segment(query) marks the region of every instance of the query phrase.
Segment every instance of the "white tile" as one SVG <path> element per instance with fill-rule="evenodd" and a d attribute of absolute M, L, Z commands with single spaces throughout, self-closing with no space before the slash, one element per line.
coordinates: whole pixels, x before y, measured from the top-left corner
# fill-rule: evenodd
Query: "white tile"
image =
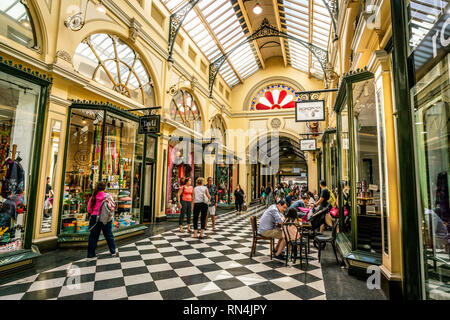
<path fill-rule="evenodd" d="M 235 254 L 227 255 L 227 257 L 233 260 L 245 259 L 249 258 L 249 257 L 241 253 L 239 253 Z"/>
<path fill-rule="evenodd" d="M 321 279 L 323 279 L 322 270 L 323 269 L 319 268 L 314 270 L 308 271 L 308 274 L 310 274 Z"/>
<path fill-rule="evenodd" d="M 183 255 L 195 254 L 199 253 L 199 251 L 194 249 L 188 249 L 184 250 L 180 250 L 179 253 Z"/>
<path fill-rule="evenodd" d="M 151 292 L 153 293 L 148 293 L 134 296 L 127 298 L 130 300 L 164 300 L 159 292 Z"/>
<path fill-rule="evenodd" d="M 205 277 L 206 275 L 210 280 L 214 281 L 226 279 L 233 278 L 233 275 L 228 272 L 225 270 L 217 270 L 219 271 L 214 271 L 205 273 Z"/>
<path fill-rule="evenodd" d="M 166 247 L 162 248 L 158 248 L 158 251 L 161 252 L 170 252 L 177 251 L 177 249 L 173 247 Z"/>
<path fill-rule="evenodd" d="M 186 242 L 182 241 L 177 241 L 179 242 L 172 242 L 171 245 L 175 247 L 179 247 L 183 246 L 188 245 Z"/>
<path fill-rule="evenodd" d="M 1 296 L 1 300 L 5 301 L 10 300 L 21 300 L 25 293 L 20 293 L 18 294 L 9 295 L 5 296 Z"/>
<path fill-rule="evenodd" d="M 192 247 L 197 249 L 200 248 L 207 248 L 210 246 L 204 243 L 200 243 L 198 244 L 193 244 L 191 245 Z"/>
<path fill-rule="evenodd" d="M 136 250 L 137 251 L 132 250 L 134 251 L 122 251 L 122 253 L 119 249 L 119 257 L 125 257 L 134 256 L 138 256 L 140 255 L 138 251 Z"/>
<path fill-rule="evenodd" d="M 39 274 L 37 274 L 24 278 L 11 282 L 6 283 L 0 286 L 7 286 L 11 285 L 22 284 L 31 282 L 35 281 Z"/>
<path fill-rule="evenodd" d="M 66 285 L 62 287 L 58 297 L 63 297 L 75 295 L 84 293 L 93 292 L 94 288 L 95 282 L 82 283 L 78 283 L 74 281 L 68 285 Z"/>
<path fill-rule="evenodd" d="M 135 261 L 125 262 L 121 263 L 122 269 L 125 269 L 139 267 L 144 267 L 147 265 L 141 260 L 137 260 L 139 261 Z"/>
<path fill-rule="evenodd" d="M 168 264 L 159 264 L 157 265 L 148 265 L 147 267 L 150 273 L 151 272 L 157 272 L 170 270 L 174 269 Z"/>
<path fill-rule="evenodd" d="M 119 257 L 110 257 L 112 258 L 104 259 L 97 259 L 97 261 L 96 265 L 99 266 L 103 265 L 107 265 L 119 263 L 121 262 Z"/>
<path fill-rule="evenodd" d="M 190 297 L 192 298 L 182 299 L 185 300 L 200 300 L 196 297 Z"/>
<path fill-rule="evenodd" d="M 123 277 L 123 273 L 121 269 L 117 270 L 114 270 L 101 272 L 97 272 L 95 275 L 95 279 L 96 281 L 113 279 L 116 278 L 121 278 Z"/>
<path fill-rule="evenodd" d="M 253 257 L 254 260 L 259 262 L 262 263 L 263 263 L 271 261 L 270 256 L 262 255 L 264 256 L 261 256 Z"/>
<path fill-rule="evenodd" d="M 248 300 L 254 298 L 260 297 L 260 294 L 255 291 L 249 287 L 240 287 L 229 290 L 228 290 L 224 292 L 234 300 Z"/>
<path fill-rule="evenodd" d="M 209 258 L 214 257 L 223 256 L 223 254 L 217 251 L 207 251 L 209 252 L 204 252 L 203 255 Z"/>
<path fill-rule="evenodd" d="M 141 255 L 141 258 L 144 260 L 148 260 L 162 258 L 164 257 L 159 253 L 153 253 L 151 254 L 145 254 Z"/>
<path fill-rule="evenodd" d="M 203 273 L 196 267 L 188 267 L 184 268 L 177 269 L 173 270 L 177 273 L 177 275 L 181 277 L 186 276 L 198 274 Z"/>
<path fill-rule="evenodd" d="M 88 267 L 83 267 L 79 268 L 80 275 L 84 275 L 91 274 L 96 272 L 96 266 L 92 266 Z"/>
<path fill-rule="evenodd" d="M 270 282 L 271 282 L 285 290 L 295 287 L 303 285 L 303 283 L 299 281 L 288 276 L 286 277 L 284 277 L 270 280 Z"/>
<path fill-rule="evenodd" d="M 120 251 L 120 248 L 126 248 L 133 247 L 137 244 L 133 243 L 131 243 L 131 244 L 120 246 L 119 249 Z"/>
<path fill-rule="evenodd" d="M 226 241 L 222 241 L 220 242 L 224 245 L 234 244 L 237 244 L 237 242 L 232 240 L 228 240 Z"/>
<path fill-rule="evenodd" d="M 223 245 L 219 246 L 213 248 L 218 251 L 222 251 L 231 249 L 230 247 Z"/>
<path fill-rule="evenodd" d="M 62 278 L 53 279 L 38 281 L 33 283 L 29 289 L 28 292 L 42 290 L 59 287 L 63 286 L 64 283 L 66 278 L 64 277 Z"/>
<path fill-rule="evenodd" d="M 186 257 L 185 257 L 181 255 L 178 256 L 166 257 L 165 256 L 165 260 L 169 263 L 185 261 L 187 261 Z"/>
<path fill-rule="evenodd" d="M 252 264 L 250 265 L 246 265 L 245 267 L 250 270 L 254 272 L 261 272 L 269 270 L 272 270 L 272 268 L 267 266 L 263 264 Z"/>
<path fill-rule="evenodd" d="M 254 284 L 267 281 L 266 279 L 261 276 L 257 274 L 246 274 L 248 275 L 243 275 L 235 277 L 238 279 L 246 285 L 249 286 L 253 284 Z"/>
<path fill-rule="evenodd" d="M 153 281 L 153 280 L 150 274 L 138 274 L 140 275 L 136 275 L 128 276 L 124 277 L 124 281 L 126 286 L 134 285 L 136 284 L 147 283 Z"/>
<path fill-rule="evenodd" d="M 167 290 L 177 288 L 184 287 L 186 286 L 184 282 L 183 282 L 181 278 L 169 278 L 171 279 L 159 280 L 155 281 L 155 283 L 159 291 Z"/>
<path fill-rule="evenodd" d="M 68 270 L 72 265 L 72 263 L 68 263 L 70 264 L 66 264 L 50 270 L 46 270 L 45 272 L 50 272 L 59 271 Z"/>
<path fill-rule="evenodd" d="M 305 283 L 309 286 L 323 293 L 325 293 L 325 289 L 323 280 L 319 280 L 314 282 L 309 283 Z"/>
<path fill-rule="evenodd" d="M 221 290 L 217 285 L 212 282 L 206 282 L 208 283 L 203 283 L 189 286 L 189 289 L 193 292 L 195 296 L 200 296 L 217 292 L 220 292 Z"/>
<path fill-rule="evenodd" d="M 127 292 L 125 287 L 116 287 L 118 288 L 114 288 L 97 291 L 94 291 L 93 298 L 93 300 L 112 300 L 124 298 L 127 298 Z"/>
<path fill-rule="evenodd" d="M 198 266 L 210 264 L 213 264 L 214 262 L 207 258 L 202 258 L 204 259 L 200 259 L 190 260 L 190 261 L 193 265 Z"/>
<path fill-rule="evenodd" d="M 288 276 L 293 275 L 299 274 L 305 272 L 297 268 L 289 267 L 287 267 L 283 266 L 285 267 L 276 268 L 276 272 L 277 271 L 283 274 Z"/>
<path fill-rule="evenodd" d="M 153 245 L 143 245 L 135 244 L 137 245 L 137 249 L 140 250 L 149 250 L 157 248 Z"/>
<path fill-rule="evenodd" d="M 218 266 L 223 269 L 227 269 L 239 267 L 243 266 L 241 264 L 234 261 L 223 261 L 225 262 L 221 262 L 217 263 Z"/>
<path fill-rule="evenodd" d="M 166 244 L 170 242 L 166 240 L 152 240 L 152 242 L 154 245 L 159 244 Z"/>
<path fill-rule="evenodd" d="M 265 298 L 269 300 L 302 300 L 302 299 L 289 292 L 285 290 L 281 291 L 273 293 L 263 296 Z"/>

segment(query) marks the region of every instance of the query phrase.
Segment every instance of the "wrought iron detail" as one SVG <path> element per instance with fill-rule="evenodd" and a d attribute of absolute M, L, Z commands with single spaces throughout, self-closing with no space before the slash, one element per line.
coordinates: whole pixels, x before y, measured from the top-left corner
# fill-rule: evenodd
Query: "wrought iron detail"
<path fill-rule="evenodd" d="M 325 81 L 327 79 L 326 70 L 326 66 L 328 62 L 328 52 L 325 50 L 315 45 L 302 40 L 291 35 L 285 32 L 279 30 L 275 27 L 271 25 L 267 18 L 264 18 L 261 25 L 254 33 L 249 36 L 242 42 L 237 45 L 229 51 L 221 56 L 210 64 L 209 69 L 209 84 L 210 98 L 212 98 L 214 83 L 216 77 L 221 67 L 227 58 L 236 50 L 243 45 L 251 42 L 261 38 L 272 37 L 279 37 L 292 40 L 297 42 L 301 44 L 307 48 L 318 60 L 324 72 Z"/>
<path fill-rule="evenodd" d="M 329 11 L 331 20 L 332 20 L 334 33 L 334 40 L 335 42 L 338 38 L 337 31 L 337 24 L 336 22 L 338 18 L 339 9 L 338 6 L 338 1 L 336 0 L 322 0 L 328 11 Z"/>
<path fill-rule="evenodd" d="M 169 51 L 168 62 L 174 62 L 172 57 L 175 41 L 180 29 L 181 29 L 183 22 L 189 13 L 200 0 L 191 0 L 177 11 L 170 15 L 169 37 L 168 46 Z"/>
<path fill-rule="evenodd" d="M 326 89 L 322 90 L 308 91 L 296 92 L 296 95 L 298 95 L 298 98 L 303 101 L 314 101 L 321 100 L 320 98 L 322 94 L 330 92 L 335 92 L 339 89 Z"/>

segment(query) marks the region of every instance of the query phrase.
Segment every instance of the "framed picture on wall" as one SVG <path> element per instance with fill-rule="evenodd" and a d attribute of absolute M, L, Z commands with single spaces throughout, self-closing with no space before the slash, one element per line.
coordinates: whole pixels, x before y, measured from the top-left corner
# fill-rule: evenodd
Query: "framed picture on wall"
<path fill-rule="evenodd" d="M 300 150 L 303 151 L 315 151 L 316 149 L 316 140 L 314 139 L 304 139 L 300 140 Z"/>

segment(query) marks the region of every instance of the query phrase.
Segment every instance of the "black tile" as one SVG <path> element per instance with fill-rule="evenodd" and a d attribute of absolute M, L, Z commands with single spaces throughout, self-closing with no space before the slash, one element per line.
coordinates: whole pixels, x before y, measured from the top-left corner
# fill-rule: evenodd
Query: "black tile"
<path fill-rule="evenodd" d="M 198 297 L 199 300 L 232 300 L 227 294 L 221 291 L 215 293 L 204 295 Z"/>
<path fill-rule="evenodd" d="M 142 283 L 131 285 L 126 287 L 128 297 L 154 292 L 158 291 L 158 290 L 154 282 L 148 282 L 146 283 Z"/>
<path fill-rule="evenodd" d="M 233 249 L 228 249 L 226 250 L 222 250 L 218 251 L 225 255 L 239 254 L 240 252 L 237 251 Z"/>
<path fill-rule="evenodd" d="M 206 257 L 203 254 L 199 253 L 195 254 L 191 254 L 185 255 L 185 258 L 189 260 L 202 259 Z"/>
<path fill-rule="evenodd" d="M 227 257 L 222 255 L 223 256 L 211 257 L 209 258 L 210 260 L 215 262 L 216 263 L 228 261 L 232 260 L 231 259 Z"/>
<path fill-rule="evenodd" d="M 122 276 L 121 278 L 108 279 L 104 280 L 96 281 L 94 287 L 94 291 L 97 291 L 107 289 L 115 288 L 125 286 L 124 280 Z"/>
<path fill-rule="evenodd" d="M 275 270 L 268 270 L 266 271 L 265 271 L 257 273 L 259 275 L 268 280 L 276 279 L 279 278 L 287 276 Z"/>
<path fill-rule="evenodd" d="M 289 292 L 304 300 L 308 300 L 322 295 L 325 294 L 313 288 L 306 285 L 302 285 L 302 286 L 295 287 L 287 290 Z"/>
<path fill-rule="evenodd" d="M 181 254 L 177 251 L 172 251 L 170 252 L 160 252 L 160 254 L 164 257 L 166 257 L 177 256 Z"/>
<path fill-rule="evenodd" d="M 245 246 L 239 243 L 235 244 L 226 245 L 229 246 L 231 248 L 235 249 L 237 248 L 241 248 L 245 247 Z"/>
<path fill-rule="evenodd" d="M 197 274 L 193 275 L 185 276 L 181 277 L 181 278 L 187 286 L 203 283 L 208 282 L 212 281 L 211 280 L 203 274 Z"/>
<path fill-rule="evenodd" d="M 58 298 L 58 300 L 93 300 L 93 292 L 86 292 L 88 293 L 83 293 L 74 295 L 66 296 Z"/>
<path fill-rule="evenodd" d="M 138 261 L 142 260 L 142 257 L 138 252 L 137 255 L 132 256 L 120 257 L 120 261 L 123 263 L 124 262 L 129 262 Z"/>
<path fill-rule="evenodd" d="M 88 262 L 86 261 L 81 261 L 75 262 L 71 265 L 75 266 L 78 266 L 80 268 L 96 266 L 97 262 L 98 261 L 93 260 Z"/>
<path fill-rule="evenodd" d="M 144 240 L 146 241 L 139 241 L 135 243 L 138 248 L 140 246 L 153 245 L 153 242 L 149 240 Z"/>
<path fill-rule="evenodd" d="M 206 265 L 196 266 L 198 269 L 204 273 L 210 272 L 213 271 L 224 270 L 216 264 L 208 264 Z"/>
<path fill-rule="evenodd" d="M 160 244 L 155 244 L 153 245 L 157 248 L 164 248 L 171 247 L 173 246 L 169 243 L 164 243 Z"/>
<path fill-rule="evenodd" d="M 297 274 L 290 276 L 292 278 L 302 282 L 305 284 L 315 282 L 322 279 L 317 277 L 306 272 L 302 272 L 304 273 Z"/>
<path fill-rule="evenodd" d="M 260 294 L 261 295 L 265 295 L 270 294 L 276 292 L 283 291 L 283 288 L 280 287 L 269 281 L 265 281 L 265 282 L 258 283 L 250 285 L 249 287 Z"/>
<path fill-rule="evenodd" d="M 183 268 L 195 266 L 189 261 L 181 261 L 177 262 L 169 263 L 172 268 L 174 269 L 178 269 Z"/>
<path fill-rule="evenodd" d="M 130 276 L 134 275 L 147 274 L 149 273 L 148 268 L 144 266 L 139 266 L 141 267 L 136 267 L 124 269 L 122 270 L 124 276 Z"/>
<path fill-rule="evenodd" d="M 175 247 L 178 251 L 187 250 L 193 249 L 194 248 L 190 245 L 186 245 L 182 246 L 179 246 Z"/>
<path fill-rule="evenodd" d="M 17 294 L 25 292 L 31 287 L 32 283 L 33 282 L 29 282 L 29 283 L 18 284 L 8 285 L 0 287 L 0 301 L 2 296 Z"/>
<path fill-rule="evenodd" d="M 121 247 L 117 250 L 120 252 L 124 252 L 135 251 L 137 250 L 136 246 L 132 246 L 128 247 Z"/>
<path fill-rule="evenodd" d="M 160 291 L 161 297 L 165 300 L 180 300 L 194 297 L 195 296 L 192 292 L 188 287 L 180 287 L 182 288 L 177 288 L 168 290 Z"/>
<path fill-rule="evenodd" d="M 244 265 L 259 264 L 259 262 L 254 260 L 255 259 L 246 258 L 244 259 L 235 260 L 236 262 L 241 264 Z"/>
<path fill-rule="evenodd" d="M 155 237 L 151 237 L 151 241 L 156 241 L 165 240 L 165 237 L 161 236 L 153 236 Z"/>
<path fill-rule="evenodd" d="M 54 271 L 41 273 L 37 278 L 35 281 L 39 281 L 53 279 L 63 278 L 67 276 L 67 270 L 61 270 L 57 271 Z"/>
<path fill-rule="evenodd" d="M 142 249 L 144 250 L 139 250 L 139 253 L 142 255 L 147 254 L 151 254 L 158 253 L 160 252 L 156 249 Z"/>
<path fill-rule="evenodd" d="M 206 247 L 204 248 L 197 248 L 196 250 L 203 253 L 205 252 L 209 252 L 216 251 L 214 248 L 210 247 Z"/>
<path fill-rule="evenodd" d="M 154 281 L 167 279 L 174 278 L 178 277 L 178 275 L 175 271 L 171 270 L 166 270 L 168 271 L 152 272 L 151 275 Z"/>
<path fill-rule="evenodd" d="M 237 268 L 233 268 L 227 269 L 225 270 L 231 274 L 236 277 L 239 276 L 252 273 L 254 272 L 244 267 L 235 267 Z"/>
<path fill-rule="evenodd" d="M 119 263 L 113 263 L 115 264 L 110 264 L 98 266 L 96 268 L 96 273 L 101 272 L 107 271 L 120 270 L 121 268 L 121 264 Z"/>
<path fill-rule="evenodd" d="M 22 298 L 22 300 L 41 300 L 57 298 L 61 290 L 61 286 L 56 288 L 52 288 L 41 290 L 29 292 L 25 293 L 25 294 Z"/>
<path fill-rule="evenodd" d="M 150 265 L 154 265 L 163 264 L 167 263 L 165 259 L 163 258 L 155 258 L 157 259 L 152 259 L 144 260 L 144 262 L 147 266 Z"/>
<path fill-rule="evenodd" d="M 229 279 L 225 279 L 214 281 L 214 282 L 219 288 L 225 291 L 226 290 L 232 289 L 245 286 L 245 284 L 239 280 L 235 278 L 227 278 Z"/>

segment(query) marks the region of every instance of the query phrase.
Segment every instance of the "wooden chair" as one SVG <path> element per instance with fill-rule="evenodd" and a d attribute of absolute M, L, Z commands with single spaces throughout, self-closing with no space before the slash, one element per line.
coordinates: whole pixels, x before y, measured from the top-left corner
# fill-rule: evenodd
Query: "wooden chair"
<path fill-rule="evenodd" d="M 252 216 L 250 217 L 253 234 L 253 242 L 251 251 L 250 256 L 251 259 L 255 253 L 256 249 L 257 241 L 259 240 L 266 241 L 270 241 L 270 255 L 271 261 L 273 257 L 274 239 L 272 238 L 268 238 L 261 235 L 257 233 L 257 227 L 256 216 Z"/>

